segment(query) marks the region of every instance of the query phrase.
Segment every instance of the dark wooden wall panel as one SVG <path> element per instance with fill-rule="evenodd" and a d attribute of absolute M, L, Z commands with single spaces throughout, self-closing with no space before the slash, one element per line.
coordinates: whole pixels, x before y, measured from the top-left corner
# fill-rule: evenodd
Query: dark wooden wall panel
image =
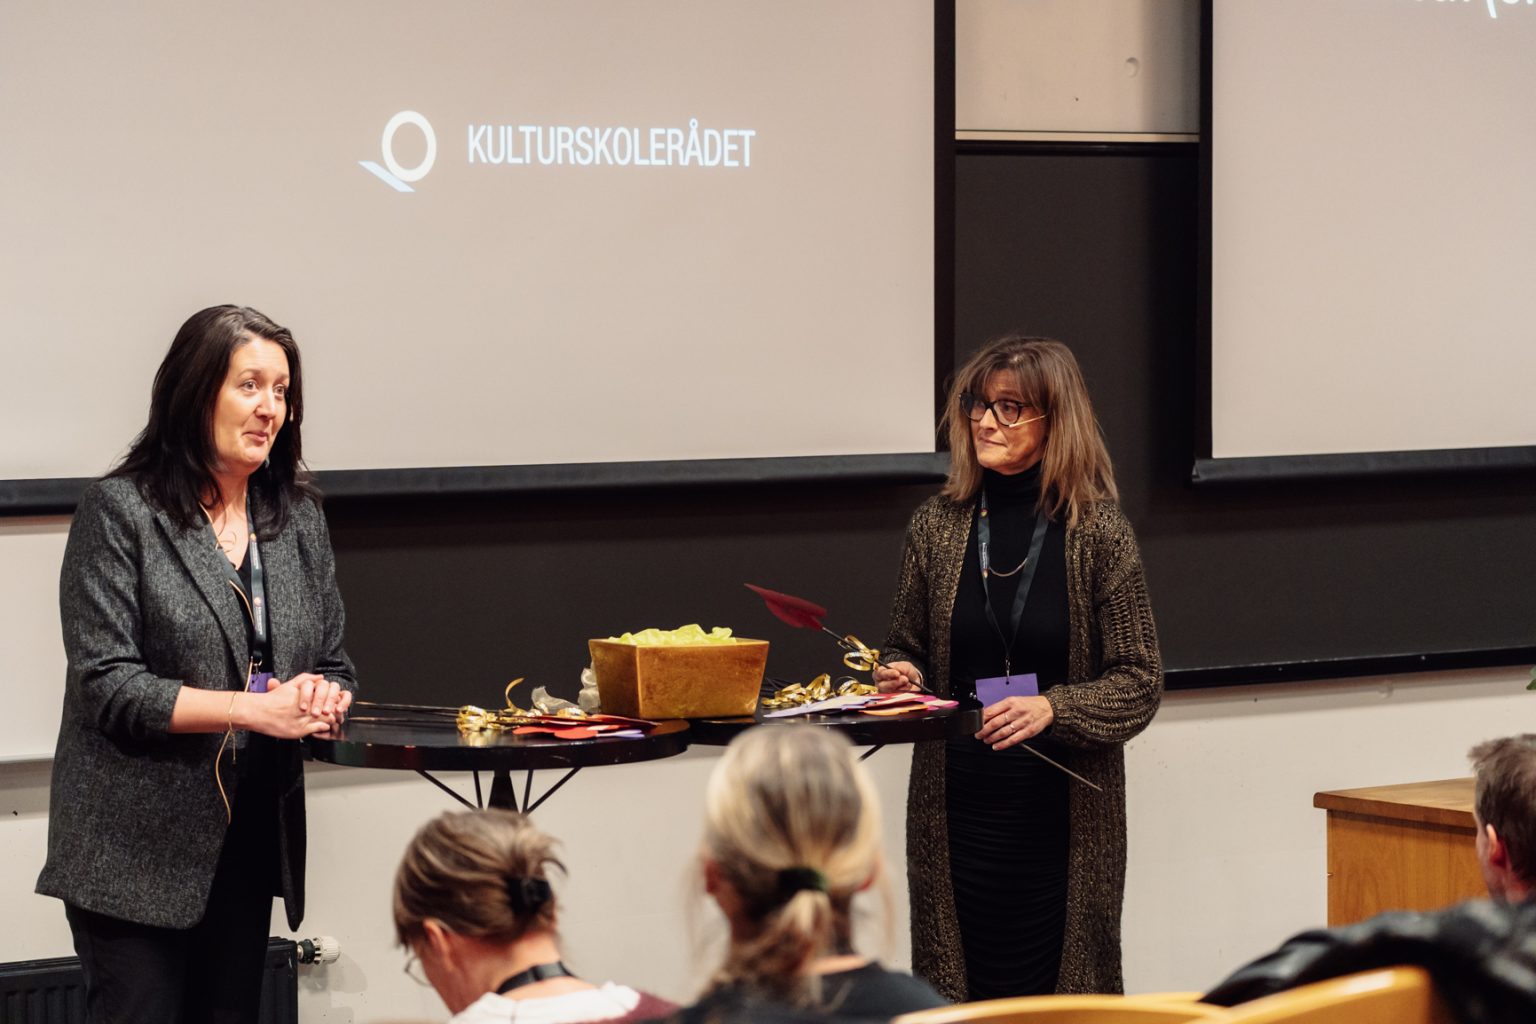
<path fill-rule="evenodd" d="M 1188 482 L 1195 451 L 1198 149 L 1192 146 L 978 148 L 960 157 L 957 170 L 957 334 L 962 358 L 984 339 L 1015 327 L 1059 337 L 1073 346 L 1084 366 L 1116 466 L 1123 502 L 1140 536 L 1168 668 L 1194 682 L 1200 671 L 1233 666 L 1288 665 L 1297 676 L 1342 674 L 1382 667 L 1458 663 L 1440 655 L 1472 651 L 1461 663 L 1523 659 L 1536 641 L 1536 476 L 1524 474 L 1271 484 L 1196 490 Z"/>
<path fill-rule="evenodd" d="M 883 640 L 906 520 L 928 488 L 850 486 L 833 484 L 790 491 L 776 488 L 653 490 L 614 495 L 514 496 L 463 501 L 347 499 L 328 504 L 348 617 L 348 643 L 373 699 L 443 704 L 498 704 L 504 683 L 519 676 L 567 697 L 574 696 L 588 638 L 651 626 L 727 625 L 739 635 L 771 640 L 769 673 L 797 680 L 840 668 L 831 638 L 793 630 L 772 617 L 742 583 L 751 582 L 811 597 L 831 609 L 827 624 L 877 645 Z"/>

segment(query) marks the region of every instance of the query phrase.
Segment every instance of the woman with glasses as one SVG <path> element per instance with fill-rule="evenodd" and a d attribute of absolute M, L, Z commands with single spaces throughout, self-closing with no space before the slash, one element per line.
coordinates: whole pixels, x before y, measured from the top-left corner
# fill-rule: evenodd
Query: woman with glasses
<path fill-rule="evenodd" d="M 946 487 L 918 509 L 909 526 L 890 630 L 876 678 L 884 691 L 925 687 L 942 695 L 975 696 L 983 703 L 983 726 L 976 736 L 918 745 L 910 778 L 908 820 L 913 969 L 953 1000 L 971 1000 L 1057 992 L 1121 992 L 1120 920 L 1126 857 L 1123 744 L 1147 724 L 1159 705 L 1163 672 L 1135 536 L 1116 502 L 1110 461 L 1075 357 L 1055 340 L 1014 335 L 989 343 L 957 372 L 944 414 L 952 455 Z"/>
<path fill-rule="evenodd" d="M 395 877 L 393 910 L 398 942 L 408 950 L 407 973 L 422 984 L 431 984 L 453 1014 L 450 1024 L 488 1024 L 515 1020 L 525 1024 L 573 1024 L 590 1021 L 642 1021 L 673 1012 L 674 1004 L 612 982 L 596 986 L 575 974 L 563 963 L 556 930 L 557 906 L 549 872 L 565 869 L 554 853 L 555 842 L 521 815 L 501 810 L 447 812 L 424 826 L 410 842 Z"/>
<path fill-rule="evenodd" d="M 857 894 L 873 888 L 890 903 L 881 849 L 878 798 L 869 777 L 847 740 L 829 731 L 800 723 L 754 727 L 734 739 L 712 774 L 707 788 L 701 870 L 705 889 L 717 904 L 729 925 L 729 947 L 700 1001 L 674 1018 L 675 1024 L 713 1024 L 718 1021 L 803 1021 L 829 1018 L 883 1020 L 908 1012 L 944 1005 L 944 1001 L 927 983 L 858 954 L 853 946 L 852 905 Z"/>

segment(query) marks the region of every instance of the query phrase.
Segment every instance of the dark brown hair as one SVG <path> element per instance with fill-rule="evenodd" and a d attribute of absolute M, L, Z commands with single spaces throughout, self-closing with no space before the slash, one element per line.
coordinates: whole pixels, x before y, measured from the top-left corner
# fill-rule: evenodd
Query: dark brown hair
<path fill-rule="evenodd" d="M 252 308 L 223 305 L 206 308 L 192 315 L 178 331 L 155 376 L 152 388 L 148 421 L 121 462 L 108 475 L 132 478 L 149 500 L 188 529 L 196 529 L 204 522 L 200 507 L 217 489 L 213 470 L 217 461 L 212 425 L 217 396 L 227 376 L 231 359 L 238 348 L 258 338 L 279 345 L 287 358 L 289 372 L 284 423 L 275 436 L 267 463 L 252 476 L 257 531 L 276 534 L 286 524 L 293 502 L 300 497 L 318 500 L 318 491 L 308 482 L 302 459 L 303 388 L 299 351 L 291 332 Z"/>
<path fill-rule="evenodd" d="M 949 476 L 942 493 L 954 501 L 969 501 L 980 489 L 983 473 L 976 456 L 970 421 L 960 406 L 962 393 L 981 394 L 994 373 L 1013 376 L 1023 401 L 1045 416 L 1046 431 L 1041 469 L 1041 506 L 1051 515 L 1073 526 L 1089 504 L 1118 497 L 1111 462 L 1076 359 L 1064 343 L 1048 338 L 1011 334 L 989 342 L 958 370 L 952 383 L 941 425 L 949 435 L 951 458 Z"/>
<path fill-rule="evenodd" d="M 1482 825 L 1492 825 L 1507 848 L 1511 870 L 1528 884 L 1536 884 L 1536 734 L 1521 735 L 1491 740 L 1475 746 L 1469 753 L 1476 776 L 1474 804 L 1478 820 Z"/>

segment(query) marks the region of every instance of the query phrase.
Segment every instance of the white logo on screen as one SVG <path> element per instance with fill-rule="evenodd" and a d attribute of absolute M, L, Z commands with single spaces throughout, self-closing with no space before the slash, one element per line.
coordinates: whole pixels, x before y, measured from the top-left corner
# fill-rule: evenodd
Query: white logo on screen
<path fill-rule="evenodd" d="M 436 136 L 428 120 L 418 112 L 406 110 L 396 114 L 387 122 L 382 135 L 381 148 L 383 166 L 373 161 L 359 161 L 361 166 L 400 192 L 414 192 L 410 184 L 421 180 L 431 170 L 436 160 L 437 150 Z M 418 128 L 424 136 L 426 145 L 425 153 L 418 165 L 412 168 L 403 167 L 396 159 L 393 150 L 395 135 L 406 124 Z"/>

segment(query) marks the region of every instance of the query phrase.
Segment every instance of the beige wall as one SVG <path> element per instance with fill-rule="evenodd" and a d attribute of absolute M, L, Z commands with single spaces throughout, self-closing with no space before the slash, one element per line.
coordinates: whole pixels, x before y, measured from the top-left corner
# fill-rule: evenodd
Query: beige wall
<path fill-rule="evenodd" d="M 1198 133 L 1198 0 L 957 0 L 956 127 L 962 136 L 1003 135 L 1127 138 Z"/>
<path fill-rule="evenodd" d="M 1518 730 L 1536 714 L 1536 697 L 1523 691 L 1524 670 L 1507 669 L 1171 694 L 1153 725 L 1129 746 L 1130 862 L 1124 929 L 1126 977 L 1130 990 L 1201 988 L 1303 927 L 1325 921 L 1324 813 L 1310 807 L 1314 791 L 1464 775 L 1466 748 L 1480 739 Z M 697 840 L 703 786 L 715 754 L 697 750 L 671 761 L 584 771 L 537 812 L 542 825 L 563 839 L 572 877 L 563 889 L 565 935 L 573 963 L 588 975 L 626 979 L 683 999 L 696 989 L 711 958 L 690 945 L 685 874 Z M 398 854 L 416 826 L 452 802 L 415 775 L 313 766 L 309 770 L 311 829 L 310 910 L 302 935 L 331 934 L 342 942 L 343 958 L 329 969 L 304 969 L 300 1002 L 306 1022 L 369 1022 L 437 1012 L 436 1000 L 401 974 L 402 957 L 390 940 L 388 889 Z M 45 849 L 48 764 L 0 765 L 0 917 L 10 925 L 0 936 L 0 961 L 70 954 L 69 938 L 58 903 L 29 893 Z M 908 756 L 889 748 L 870 759 L 887 809 L 886 845 L 901 893 L 901 812 Z M 905 910 L 901 906 L 889 960 L 906 963 Z M 865 948 L 880 949 L 879 920 L 871 920 Z M 272 934 L 287 934 L 278 914 Z M 539 789 L 558 776 L 544 772 Z"/>

